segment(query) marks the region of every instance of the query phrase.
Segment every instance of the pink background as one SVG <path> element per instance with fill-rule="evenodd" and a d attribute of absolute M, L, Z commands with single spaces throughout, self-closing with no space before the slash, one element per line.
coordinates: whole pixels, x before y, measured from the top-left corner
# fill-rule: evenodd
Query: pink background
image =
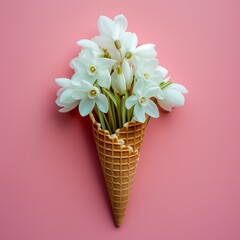
<path fill-rule="evenodd" d="M 170 1 L 150 0 L 146 1 L 128 0 L 116 1 L 60 0 L 35 1 L 31 0 L 0 0 L 0 23 L 1 35 L 0 39 L 1 105 L 0 131 L 1 135 L 0 166 L 0 240 L 22 240 L 111 239 L 218 240 L 240 240 L 240 145 L 240 115 L 239 72 L 240 50 L 240 4 L 239 0 Z M 185 107 L 174 110 L 171 114 L 163 113 L 159 119 L 152 120 L 147 130 L 134 185 L 123 226 L 119 229 L 114 227 L 111 213 L 93 141 L 89 119 L 80 117 L 76 111 L 66 114 L 57 113 L 58 108 L 54 102 L 57 88 L 53 78 L 60 77 L 71 77 L 72 71 L 68 65 L 70 60 L 78 54 L 79 47 L 74 43 L 82 38 L 90 38 L 97 34 L 96 19 L 102 14 L 112 17 L 119 13 L 124 13 L 129 21 L 129 30 L 137 33 L 141 43 L 156 43 L 160 64 L 169 69 L 172 79 L 185 85 L 189 90 Z"/>

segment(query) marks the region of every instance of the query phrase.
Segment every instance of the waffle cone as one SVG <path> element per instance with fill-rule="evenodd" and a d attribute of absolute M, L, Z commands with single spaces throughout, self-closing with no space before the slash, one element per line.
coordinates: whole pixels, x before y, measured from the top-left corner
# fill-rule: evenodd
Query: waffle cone
<path fill-rule="evenodd" d="M 146 126 L 146 121 L 145 123 L 131 122 L 126 123 L 123 128 L 116 130 L 115 134 L 110 135 L 107 130 L 102 130 L 100 123 L 97 122 L 92 114 L 90 116 L 92 123 L 93 133 L 98 153 L 99 158 L 101 163 L 102 170 L 108 191 L 109 198 L 111 203 L 113 213 L 115 220 L 116 226 L 120 226 L 124 217 L 128 202 L 135 174 L 135 172 L 139 158 L 139 152 L 143 139 Z"/>

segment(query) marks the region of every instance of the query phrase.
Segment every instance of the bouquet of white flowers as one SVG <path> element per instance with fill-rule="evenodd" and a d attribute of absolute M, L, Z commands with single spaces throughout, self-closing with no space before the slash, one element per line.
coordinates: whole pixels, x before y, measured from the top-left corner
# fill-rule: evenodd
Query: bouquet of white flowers
<path fill-rule="evenodd" d="M 78 56 L 71 61 L 70 65 L 75 71 L 71 79 L 63 78 L 56 79 L 56 83 L 62 88 L 57 93 L 57 97 L 56 104 L 61 107 L 60 112 L 67 112 L 78 106 L 81 117 L 90 114 L 96 144 L 115 219 L 116 225 L 120 226 L 126 209 L 139 156 L 139 152 L 143 138 L 146 125 L 151 117 L 159 118 L 159 111 L 157 105 L 167 111 L 171 111 L 173 107 L 184 105 L 184 98 L 183 94 L 188 92 L 185 87 L 171 81 L 166 69 L 158 65 L 157 54 L 154 48 L 155 44 L 145 44 L 138 47 L 138 39 L 136 33 L 126 32 L 128 24 L 127 19 L 122 15 L 117 15 L 113 20 L 104 16 L 99 17 L 98 22 L 98 28 L 100 35 L 95 37 L 90 40 L 84 39 L 77 42 L 82 48 Z"/>

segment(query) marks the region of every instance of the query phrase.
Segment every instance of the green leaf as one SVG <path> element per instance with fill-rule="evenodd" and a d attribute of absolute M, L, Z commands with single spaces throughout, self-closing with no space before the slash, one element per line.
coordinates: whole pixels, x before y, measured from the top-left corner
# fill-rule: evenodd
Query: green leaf
<path fill-rule="evenodd" d="M 112 101 L 116 107 L 118 106 L 117 101 L 113 93 L 107 89 L 103 88 L 103 90 L 109 97 Z"/>
<path fill-rule="evenodd" d="M 118 94 L 115 89 L 114 92 L 115 98 L 117 102 L 117 106 L 120 106 L 120 99 Z"/>
<path fill-rule="evenodd" d="M 111 135 L 112 133 L 112 131 L 109 123 L 105 114 L 104 113 L 102 114 L 106 124 L 107 128 L 107 129 Z"/>
<path fill-rule="evenodd" d="M 106 127 L 103 116 L 103 114 L 97 107 L 99 119 L 101 124 L 102 129 L 105 130 L 106 130 Z"/>
<path fill-rule="evenodd" d="M 117 112 L 118 126 L 120 129 L 122 125 L 121 120 L 121 101 L 118 94 L 116 90 L 114 88 L 114 93 L 116 101 L 117 101 L 117 105 L 116 110 Z"/>
<path fill-rule="evenodd" d="M 124 95 L 122 98 L 121 105 L 121 110 L 122 120 L 122 124 L 123 126 L 126 122 L 126 109 L 125 104 L 126 98 Z"/>

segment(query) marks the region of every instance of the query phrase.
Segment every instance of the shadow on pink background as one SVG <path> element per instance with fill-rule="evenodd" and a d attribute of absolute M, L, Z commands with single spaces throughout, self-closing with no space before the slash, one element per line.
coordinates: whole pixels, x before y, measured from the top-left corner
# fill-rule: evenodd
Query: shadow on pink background
<path fill-rule="evenodd" d="M 239 69 L 240 53 L 240 2 L 236 0 L 172 1 L 151 0 L 147 1 L 101 1 L 70 0 L 66 1 L 0 0 L 0 16 L 1 42 L 0 46 L 1 102 L 0 138 L 1 142 L 0 159 L 0 240 L 11 240 L 120 239 L 209 240 L 240 240 L 240 176 L 239 172 L 240 164 L 240 126 L 240 93 Z M 90 38 L 97 34 L 97 20 L 100 14 L 112 17 L 120 13 L 125 14 L 129 22 L 129 30 L 138 33 L 140 43 L 155 43 L 161 65 L 169 69 L 172 79 L 185 85 L 189 91 L 184 108 L 175 109 L 171 114 L 163 113 L 159 119 L 152 120 L 147 130 L 134 185 L 123 226 L 119 229 L 115 229 L 93 140 L 89 119 L 80 117 L 76 111 L 66 114 L 60 114 L 54 102 L 57 89 L 54 79 L 58 77 L 71 77 L 72 71 L 68 65 L 70 60 L 78 54 L 79 48 L 75 43 L 82 38 Z"/>

